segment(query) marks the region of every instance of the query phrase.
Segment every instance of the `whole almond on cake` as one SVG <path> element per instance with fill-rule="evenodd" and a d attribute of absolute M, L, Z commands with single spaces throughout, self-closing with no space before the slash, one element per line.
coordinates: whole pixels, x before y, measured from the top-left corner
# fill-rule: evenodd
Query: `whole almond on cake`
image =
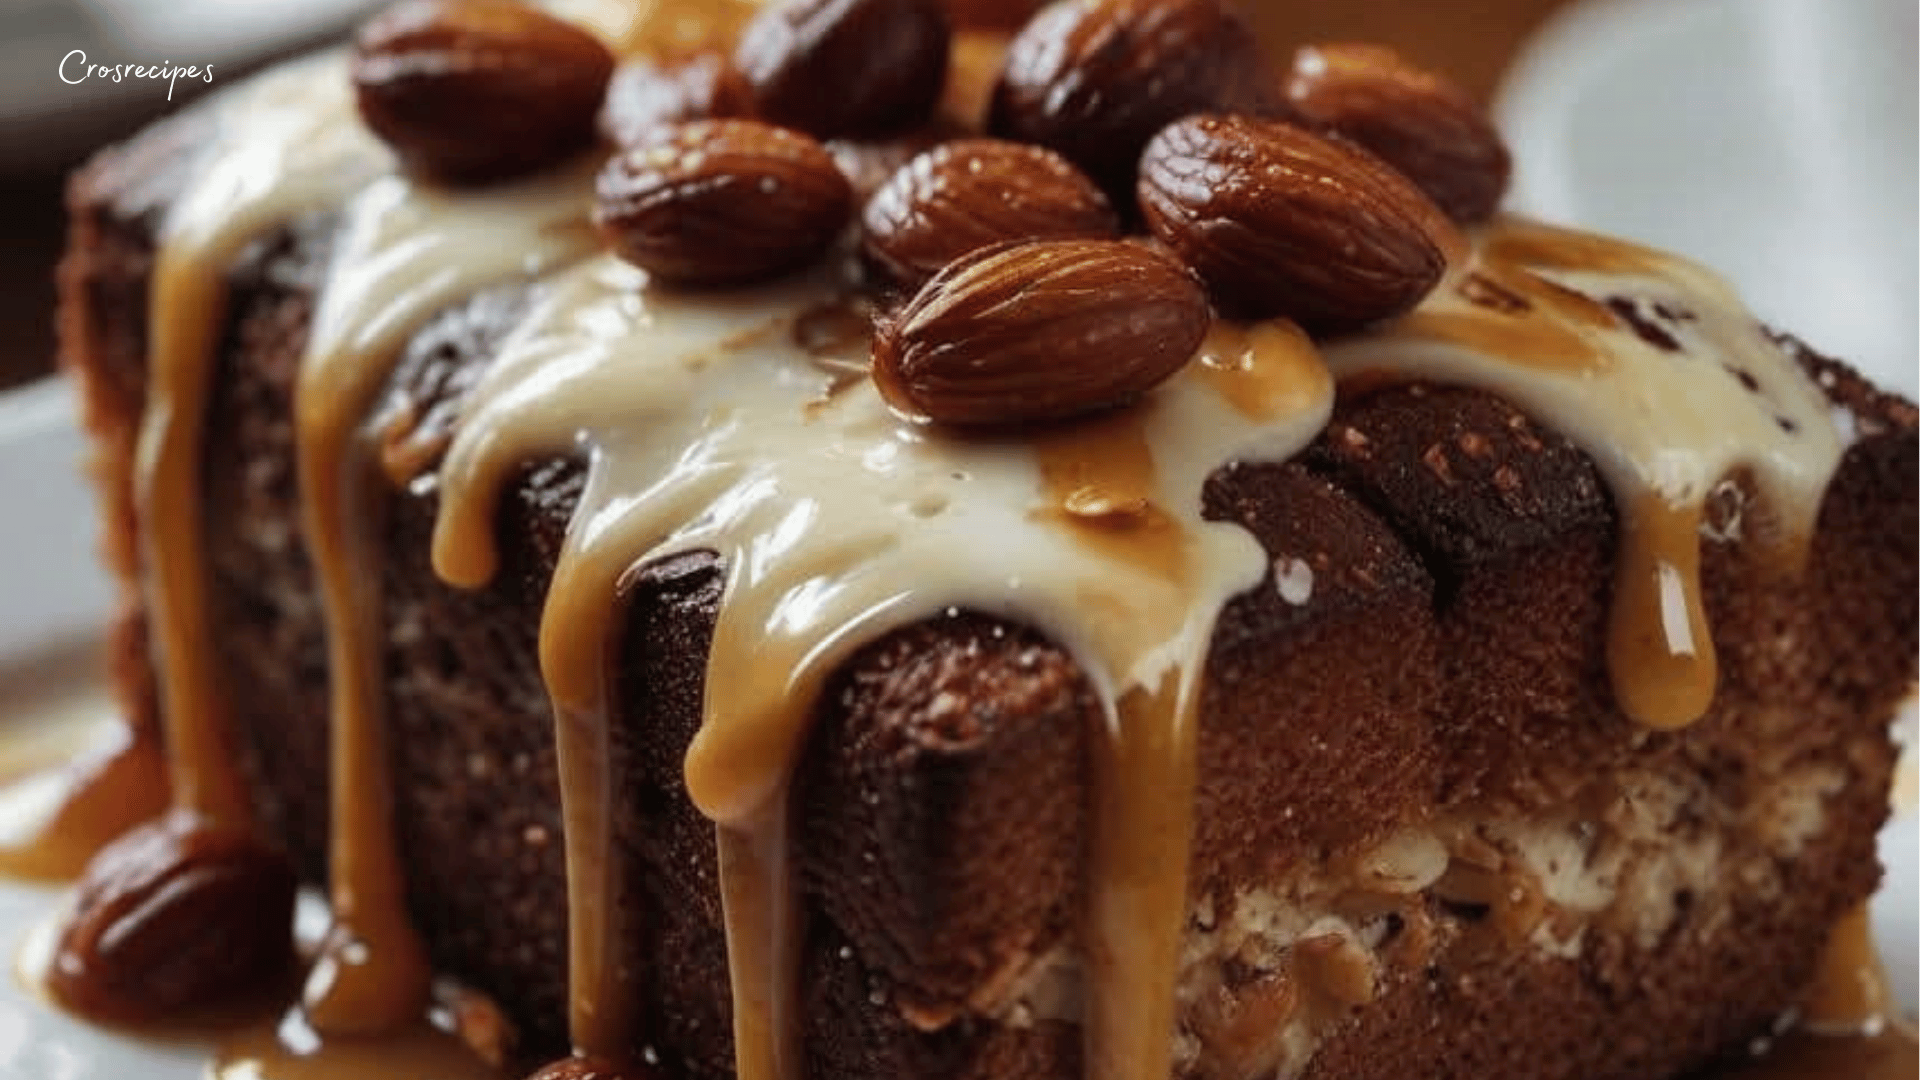
<path fill-rule="evenodd" d="M 940 144 L 908 161 L 867 201 L 862 213 L 862 248 L 867 259 L 899 284 L 912 289 L 964 254 L 1002 241 L 1075 237 L 1098 238 L 1118 235 L 1119 220 L 1100 189 L 1062 157 L 1039 146 L 987 139 L 963 139 Z"/>
<path fill-rule="evenodd" d="M 618 255 L 667 281 L 727 285 L 766 277 L 794 268 L 818 255 L 842 228 L 851 210 L 852 188 L 823 146 L 805 135 L 755 120 L 709 120 L 652 129 L 606 164 L 598 179 L 595 221 Z"/>
<path fill-rule="evenodd" d="M 609 50 L 592 34 L 515 0 L 403 0 L 367 23 L 356 38 L 352 72 L 361 117 L 412 171 L 456 184 L 496 181 L 545 167 L 592 144 L 596 118 L 614 63 Z"/>
<path fill-rule="evenodd" d="M 966 256 L 931 279 L 909 303 L 875 330 L 872 374 L 884 397 L 905 415 L 954 425 L 1001 426 L 1065 419 L 1127 404 L 1175 373 L 1192 358 L 1211 322 L 1205 299 L 1193 278 L 1175 262 L 1139 244 L 1108 240 L 1055 240 L 997 245 Z"/>
<path fill-rule="evenodd" d="M 1512 166 L 1510 154 L 1493 123 L 1467 93 L 1442 75 L 1416 67 L 1391 50 L 1380 46 L 1343 44 L 1308 46 L 1296 52 L 1286 86 L 1289 104 L 1299 116 L 1356 142 L 1405 174 L 1454 220 L 1464 223 L 1480 222 L 1495 213 L 1507 188 Z"/>
<path fill-rule="evenodd" d="M 1446 263 L 1438 238 L 1447 228 L 1444 217 L 1409 180 L 1368 153 L 1284 122 L 1208 114 L 1181 120 L 1158 133 L 1142 155 L 1139 202 L 1152 233 L 1200 275 L 1217 303 L 1246 317 L 1285 316 L 1321 332 L 1349 329 L 1401 313 L 1416 304 L 1440 278 Z"/>
<path fill-rule="evenodd" d="M 1004 69 L 992 94 L 988 125 L 992 134 L 1051 147 L 1085 170 L 1115 197 L 1128 193 L 1140 150 L 1157 129 L 1185 115 L 1201 111 L 1264 112 L 1278 105 L 1278 87 L 1250 27 L 1222 0 L 1071 0 L 1047 6 L 1009 43 Z"/>

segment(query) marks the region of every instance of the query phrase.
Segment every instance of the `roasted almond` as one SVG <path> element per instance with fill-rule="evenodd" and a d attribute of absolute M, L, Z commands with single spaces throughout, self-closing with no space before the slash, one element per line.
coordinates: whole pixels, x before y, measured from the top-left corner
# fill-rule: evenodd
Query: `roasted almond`
<path fill-rule="evenodd" d="M 1295 55 L 1285 91 L 1295 113 L 1364 147 L 1406 175 L 1455 221 L 1470 223 L 1486 219 L 1497 209 L 1510 181 L 1511 157 L 1495 126 L 1474 100 L 1462 89 L 1441 76 L 1412 65 L 1388 48 L 1366 45 L 1325 45 L 1302 48 Z"/>
<path fill-rule="evenodd" d="M 944 143 L 917 156 L 901 168 L 867 201 L 862 214 L 862 251 L 867 260 L 895 283 L 912 290 L 963 254 L 1000 242 L 1013 240 L 1113 237 L 1120 231 L 1117 216 L 1099 189 L 1061 156 L 1042 147 L 989 139 L 968 139 Z"/>
<path fill-rule="evenodd" d="M 76 887 L 71 911 L 60 932 L 45 982 L 50 992 L 71 1011 L 90 1018 L 119 1023 L 150 1021 L 258 991 L 291 969 L 294 960 L 292 919 L 296 882 L 290 863 L 248 830 L 218 825 L 176 810 L 130 832 L 96 854 Z"/>
<path fill-rule="evenodd" d="M 607 48 L 590 33 L 514 0 L 402 0 L 365 24 L 358 36 L 350 68 L 360 113 L 371 130 L 390 146 L 408 169 L 450 183 L 480 183 L 538 170 L 588 146 L 594 141 L 595 121 L 614 62 Z"/>
<path fill-rule="evenodd" d="M 1279 105 L 1279 87 L 1249 26 L 1222 0 L 1064 0 L 1043 10 L 1010 42 L 1004 68 L 990 102 L 988 128 L 994 135 L 1050 146 L 1083 169 L 1117 199 L 1129 195 L 1140 150 L 1159 128 L 1185 115 L 1208 111 L 1265 113 Z"/>
<path fill-rule="evenodd" d="M 647 131 L 668 124 L 704 119 L 745 117 L 751 113 L 750 90 L 726 57 L 716 53 L 701 53 L 667 65 L 642 57 L 628 59 L 612 75 L 598 123 L 602 134 L 616 145 L 628 145 L 640 139 Z"/>
<path fill-rule="evenodd" d="M 741 32 L 732 58 L 752 92 L 756 116 L 821 137 L 885 135 L 926 121 L 940 97 L 947 70 L 951 33 L 942 0 L 778 0 L 759 11 Z"/>
<path fill-rule="evenodd" d="M 1109 409 L 1136 400 L 1187 364 L 1209 329 L 1211 314 L 1199 285 L 1180 265 L 1142 245 L 1110 240 L 1053 240 L 996 245 L 962 258 L 936 275 L 894 317 L 878 322 L 873 348 L 872 374 L 883 397 L 905 417 L 954 425 L 998 426 L 1059 420 Z"/>
<path fill-rule="evenodd" d="M 850 186 L 826 150 L 815 139 L 754 120 L 707 120 L 652 129 L 606 164 L 598 179 L 595 221 L 617 255 L 664 280 L 692 284 L 733 284 L 764 278 L 795 268 L 818 256 L 846 224 L 853 203 Z"/>
<path fill-rule="evenodd" d="M 1245 317 L 1286 316 L 1319 333 L 1350 329 L 1407 311 L 1431 289 L 1446 269 L 1441 240 L 1450 227 L 1439 210 L 1405 177 L 1365 151 L 1282 122 L 1212 115 L 1188 118 L 1167 127 L 1150 142 L 1143 156 L 1138 190 L 1141 208 L 1154 235 L 1198 273 L 1221 308 Z"/>

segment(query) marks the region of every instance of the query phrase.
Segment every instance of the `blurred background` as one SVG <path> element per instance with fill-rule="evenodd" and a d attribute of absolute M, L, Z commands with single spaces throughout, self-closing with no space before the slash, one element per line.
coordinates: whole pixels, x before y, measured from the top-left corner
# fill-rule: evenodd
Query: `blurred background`
<path fill-rule="evenodd" d="M 1916 4 L 1909 0 L 1242 0 L 1277 53 L 1309 40 L 1376 40 L 1449 73 L 1485 100 L 1494 101 L 1519 160 L 1513 206 L 1678 249 L 1728 272 L 1765 316 L 1913 393 L 1917 379 L 1916 294 L 1920 289 L 1920 222 L 1916 222 Z M 0 0 L 0 332 L 0 387 L 26 380 L 49 369 L 53 350 L 51 273 L 62 243 L 61 181 L 91 151 L 265 63 L 337 35 L 378 5 L 367 0 Z M 77 48 L 93 63 L 213 64 L 215 83 L 180 81 L 170 102 L 160 82 L 61 82 L 59 61 Z M 1033 0 L 950 0 L 972 15 L 1003 19 Z"/>

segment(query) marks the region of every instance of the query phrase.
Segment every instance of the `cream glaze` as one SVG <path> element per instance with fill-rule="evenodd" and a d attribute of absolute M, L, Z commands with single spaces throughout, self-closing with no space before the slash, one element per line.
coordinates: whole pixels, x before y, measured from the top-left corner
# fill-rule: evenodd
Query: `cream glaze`
<path fill-rule="evenodd" d="M 1197 680 L 1219 606 L 1262 576 L 1265 557 L 1245 531 L 1199 517 L 1204 479 L 1231 460 L 1285 460 L 1317 435 L 1331 408 L 1332 384 L 1308 342 L 1285 325 L 1216 328 L 1202 359 L 1134 410 L 1031 441 L 969 440 L 909 426 L 887 413 L 869 383 L 841 378 L 859 354 L 819 357 L 793 341 L 795 324 L 842 292 L 825 271 L 752 290 L 692 296 L 649 287 L 642 272 L 584 251 L 585 172 L 456 199 L 399 181 L 347 113 L 346 76 L 336 56 L 275 74 L 232 99 L 206 169 L 168 220 L 154 282 L 154 395 L 141 437 L 140 506 L 178 801 L 222 817 L 245 815 L 205 641 L 203 542 L 197 517 L 159 509 L 200 506 L 197 465 L 224 268 L 240 244 L 308 207 L 349 205 L 346 242 L 328 278 L 300 385 L 299 442 L 308 529 L 325 595 L 334 681 L 336 814 L 332 847 L 340 935 L 372 964 L 424 971 L 401 901 L 378 703 L 378 598 L 365 534 L 368 403 L 405 336 L 439 308 L 491 280 L 544 277 L 533 311 L 510 337 L 474 397 L 445 462 L 434 566 L 454 585 L 480 585 L 493 572 L 492 510 L 513 472 L 532 456 L 583 454 L 589 474 L 543 614 L 541 660 L 555 708 L 568 850 L 572 1027 L 580 1049 L 620 1052 L 635 1017 L 609 828 L 609 660 L 624 583 L 651 558 L 705 548 L 724 557 L 727 585 L 709 669 L 704 725 L 685 763 L 690 793 L 719 831 L 741 1080 L 795 1078 L 793 889 L 786 864 L 785 783 L 820 681 L 854 648 L 889 628 L 957 606 L 1029 621 L 1076 653 L 1106 702 L 1107 734 L 1096 751 L 1094 835 L 1083 946 L 1095 990 L 1086 1015 L 1090 1075 L 1122 1080 L 1165 1076 L 1189 839 Z M 1623 572 L 1613 660 L 1624 706 L 1649 724 L 1682 724 L 1703 710 L 1713 688 L 1711 650 L 1693 576 L 1697 508 L 1724 472 L 1749 466 L 1793 535 L 1803 535 L 1840 446 L 1819 392 L 1770 346 L 1717 280 L 1681 261 L 1589 237 L 1508 221 L 1477 238 L 1476 255 L 1412 316 L 1328 353 L 1337 373 L 1393 372 L 1489 387 L 1571 436 L 1598 461 L 1622 509 Z M 1652 348 L 1604 306 L 1551 283 L 1672 298 L 1695 318 L 1670 332 L 1691 346 L 1686 357 Z M 347 1008 L 342 1029 L 409 1011 L 403 999 Z M 1467 281 L 1490 282 L 1525 308 L 1466 300 Z M 1765 408 L 1712 358 L 1734 358 L 1759 384 Z"/>
<path fill-rule="evenodd" d="M 1612 491 L 1620 525 L 1608 660 L 1621 710 L 1650 727 L 1676 728 L 1699 718 L 1712 701 L 1718 669 L 1698 583 L 1699 534 L 1708 497 L 1722 480 L 1741 469 L 1751 470 L 1771 528 L 1749 520 L 1746 541 L 1785 570 L 1795 570 L 1814 525 L 1822 495 L 1845 447 L 1824 394 L 1757 322 L 1720 278 L 1685 260 L 1628 243 L 1507 218 L 1480 236 L 1472 259 L 1456 267 L 1414 313 L 1370 335 L 1329 347 L 1326 360 L 1339 379 L 1394 377 L 1468 385 L 1493 391 L 1575 442 L 1593 459 Z M 1599 301 L 1622 295 L 1633 298 L 1623 311 Z"/>
<path fill-rule="evenodd" d="M 394 840 L 384 708 L 379 533 L 370 483 L 377 483 L 377 419 L 366 414 L 410 333 L 435 313 L 484 286 L 517 278 L 536 278 L 596 247 L 581 196 L 592 170 L 580 165 L 510 188 L 455 194 L 391 174 L 373 182 L 350 203 L 302 360 L 295 398 L 298 473 L 306 536 L 328 625 L 331 723 L 331 899 L 336 924 L 308 983 L 307 1004 L 313 1024 L 329 1034 L 389 1030 L 419 1014 L 427 999 L 431 968 L 405 911 L 404 881 Z"/>

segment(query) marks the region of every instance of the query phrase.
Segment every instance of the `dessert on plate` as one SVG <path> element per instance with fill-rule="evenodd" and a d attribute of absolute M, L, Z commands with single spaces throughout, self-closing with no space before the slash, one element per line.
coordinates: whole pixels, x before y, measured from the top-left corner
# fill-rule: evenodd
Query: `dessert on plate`
<path fill-rule="evenodd" d="M 127 600 L 114 641 L 131 737 L 78 781 L 65 816 L 114 841 L 86 862 L 45 979 L 67 1008 L 110 1021 L 146 1020 L 297 982 L 290 1013 L 325 1042 L 365 1046 L 439 1015 L 502 1075 L 694 1078 L 1679 1077 L 1793 1023 L 1879 1025 L 1863 918 L 1895 758 L 1887 724 L 1915 674 L 1916 410 L 1749 314 L 1719 277 L 1676 256 L 1501 213 L 1509 157 L 1482 113 L 1443 78 L 1367 45 L 1306 46 L 1277 64 L 1217 0 L 1064 0 L 1002 37 L 957 27 L 935 0 L 800 0 L 766 6 L 408 0 L 372 19 L 350 48 L 291 62 L 104 153 L 75 178 L 60 327 L 96 442 L 109 560 Z M 326 890 L 333 926 L 297 953 L 289 915 L 299 883 Z"/>

